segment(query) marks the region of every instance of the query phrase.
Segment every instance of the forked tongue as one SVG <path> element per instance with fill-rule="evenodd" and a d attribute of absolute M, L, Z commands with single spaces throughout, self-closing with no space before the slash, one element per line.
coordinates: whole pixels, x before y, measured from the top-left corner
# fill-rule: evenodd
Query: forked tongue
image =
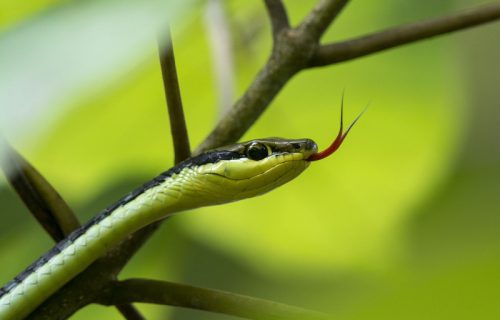
<path fill-rule="evenodd" d="M 342 95 L 341 105 L 341 109 L 340 126 L 339 132 L 335 139 L 329 147 L 322 151 L 312 154 L 306 161 L 314 161 L 321 160 L 329 156 L 335 152 L 339 148 L 349 132 L 354 125 L 368 108 L 368 104 L 365 108 L 355 119 L 349 126 L 345 132 L 343 132 L 343 113 L 344 105 L 343 101 L 344 99 Z"/>

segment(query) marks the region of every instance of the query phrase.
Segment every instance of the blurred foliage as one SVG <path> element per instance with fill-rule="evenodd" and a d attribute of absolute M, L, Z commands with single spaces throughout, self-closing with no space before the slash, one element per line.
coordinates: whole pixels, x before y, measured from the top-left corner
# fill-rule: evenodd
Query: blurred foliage
<path fill-rule="evenodd" d="M 370 100 L 372 105 L 334 158 L 313 164 L 299 179 L 263 197 L 183 214 L 169 220 L 126 269 L 123 276 L 160 278 L 238 292 L 332 312 L 336 319 L 388 319 L 499 318 L 500 312 L 496 306 L 499 288 L 500 205 L 496 197 L 500 190 L 499 95 L 495 87 L 500 73 L 495 63 L 500 51 L 497 24 L 418 44 L 332 67 L 306 71 L 292 79 L 265 114 L 243 138 L 273 136 L 314 138 L 322 148 L 337 134 L 341 90 L 345 87 L 347 121 L 355 116 Z M 132 66 L 116 65 L 59 101 L 62 110 L 47 128 L 19 141 L 18 148 L 55 186 L 85 220 L 139 184 L 171 166 L 173 159 L 160 73 L 154 41 L 146 42 L 142 51 L 135 52 Z M 199 1 L 182 14 L 182 27 L 173 26 L 177 63 L 192 145 L 198 144 L 214 125 L 217 115 L 213 64 L 203 18 L 204 4 Z M 344 38 L 472 6 L 478 1 L 439 1 L 403 2 L 392 0 L 383 4 L 352 1 L 323 41 Z M 267 58 L 271 45 L 269 25 L 261 1 L 224 1 L 234 47 L 237 96 L 243 92 Z M 51 246 L 49 239 L 33 222 L 6 186 L 0 189 L 2 220 L 0 226 L 1 282 L 5 282 Z M 1 1 L 4 34 L 57 10 L 55 1 L 29 1 L 21 3 Z M 292 23 L 298 23 L 315 1 L 287 1 Z M 75 319 L 119 317 L 112 308 L 92 307 L 79 312 Z M 171 319 L 221 319 L 221 316 L 174 309 Z M 160 317 L 169 308 L 144 305 L 146 315 Z M 88 38 L 79 39 L 85 47 L 99 44 Z M 114 49 L 112 37 L 105 49 Z M 104 84 L 101 77 L 113 79 Z M 15 143 L 17 135 L 9 132 Z"/>

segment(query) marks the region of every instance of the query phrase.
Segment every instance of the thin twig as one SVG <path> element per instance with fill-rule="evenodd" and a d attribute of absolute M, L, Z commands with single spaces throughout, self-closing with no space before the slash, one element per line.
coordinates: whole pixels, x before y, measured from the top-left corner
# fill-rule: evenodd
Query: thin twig
<path fill-rule="evenodd" d="M 146 318 L 142 316 L 136 308 L 130 303 L 128 304 L 122 304 L 116 305 L 116 307 L 125 319 L 130 320 L 145 320 Z"/>
<path fill-rule="evenodd" d="M 326 315 L 317 312 L 270 301 L 222 291 L 191 286 L 162 281 L 142 279 L 131 279 L 123 281 L 117 282 L 109 294 L 106 295 L 108 299 L 99 302 L 106 305 L 113 305 L 123 303 L 127 303 L 138 302 L 160 304 L 201 310 L 252 319 L 326 319 Z"/>
<path fill-rule="evenodd" d="M 341 42 L 320 46 L 311 60 L 310 67 L 323 66 L 353 59 L 399 46 L 425 39 L 469 28 L 497 20 L 500 18 L 500 3 L 481 6 L 475 9 L 447 16 L 397 27 Z"/>
<path fill-rule="evenodd" d="M 275 39 L 275 43 L 278 35 L 282 30 L 289 29 L 290 27 L 289 21 L 286 9 L 281 0 L 264 0 L 264 1 L 271 24 L 273 37 Z"/>
<path fill-rule="evenodd" d="M 173 44 L 169 29 L 164 43 L 160 38 L 158 42 L 160 54 L 160 60 L 168 109 L 171 130 L 175 154 L 175 163 L 177 164 L 190 156 L 190 146 L 181 98 L 175 62 Z M 128 239 L 104 258 L 113 266 L 114 274 L 117 275 L 137 250 L 141 247 L 160 225 L 162 221 L 157 221 L 130 235 Z"/>
<path fill-rule="evenodd" d="M 158 43 L 161 69 L 163 78 L 163 82 L 167 103 L 171 131 L 175 154 L 175 163 L 178 163 L 183 160 L 187 159 L 190 155 L 190 147 L 187 129 L 183 110 L 180 90 L 176 68 L 172 41 L 170 31 L 166 32 L 168 36 L 158 39 Z"/>
<path fill-rule="evenodd" d="M 303 34 L 313 38 L 314 40 L 318 41 L 323 34 L 340 13 L 345 6 L 350 0 L 321 0 L 313 9 L 310 14 L 305 17 L 303 21 L 299 26 L 298 29 L 302 31 Z"/>
<path fill-rule="evenodd" d="M 175 154 L 174 161 L 177 164 L 190 156 L 190 144 L 184 114 L 175 60 L 172 38 L 169 30 L 166 31 L 167 37 L 158 39 L 158 45 L 163 82 L 164 89 L 166 98 L 171 131 Z M 131 235 L 121 244 L 112 250 L 103 258 L 98 261 L 102 265 L 108 265 L 108 271 L 112 270 L 111 275 L 115 278 L 130 259 L 159 227 L 162 221 L 157 221 L 145 227 Z"/>
<path fill-rule="evenodd" d="M 80 226 L 79 222 L 74 213 L 51 184 L 23 157 L 5 141 L 0 138 L 3 150 L 6 154 L 1 164 L 3 170 L 9 182 L 31 213 L 54 241 L 58 242 Z"/>
<path fill-rule="evenodd" d="M 164 84 L 165 94 L 167 98 L 167 103 L 171 130 L 174 147 L 176 164 L 184 160 L 190 156 L 190 146 L 181 98 L 175 62 L 173 46 L 169 30 L 164 44 L 160 38 L 159 41 L 160 60 Z M 118 274 L 129 260 L 135 253 L 149 238 L 159 226 L 162 221 L 157 221 L 145 227 L 131 235 L 118 247 L 112 250 L 104 259 L 111 265 L 115 275 Z"/>

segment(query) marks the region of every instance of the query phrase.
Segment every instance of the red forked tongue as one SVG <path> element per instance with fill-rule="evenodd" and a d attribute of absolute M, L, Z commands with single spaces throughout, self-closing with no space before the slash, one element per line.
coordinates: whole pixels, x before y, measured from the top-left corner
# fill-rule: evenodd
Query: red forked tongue
<path fill-rule="evenodd" d="M 342 95 L 341 105 L 341 109 L 340 126 L 339 132 L 337 136 L 330 146 L 323 151 L 312 154 L 306 161 L 315 161 L 323 159 L 329 156 L 335 152 L 339 148 L 349 132 L 354 125 L 356 123 L 366 110 L 368 106 L 361 112 L 349 126 L 345 132 L 343 132 L 343 104 L 344 106 L 343 100 L 344 100 Z"/>

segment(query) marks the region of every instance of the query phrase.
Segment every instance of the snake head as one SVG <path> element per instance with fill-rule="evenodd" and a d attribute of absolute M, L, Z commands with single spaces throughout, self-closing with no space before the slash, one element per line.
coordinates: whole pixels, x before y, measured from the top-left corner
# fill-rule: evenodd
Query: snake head
<path fill-rule="evenodd" d="M 350 124 L 345 132 L 343 130 L 343 119 L 344 99 L 344 95 L 342 95 L 341 104 L 340 127 L 339 131 L 336 137 L 329 147 L 324 150 L 320 152 L 316 152 L 307 158 L 307 161 L 314 161 L 321 160 L 329 156 L 335 152 L 341 145 L 349 132 L 354 125 L 364 113 L 368 107 L 367 105 L 364 110 L 356 117 L 354 121 Z"/>
<path fill-rule="evenodd" d="M 222 203 L 260 195 L 282 185 L 296 177 L 307 168 L 310 162 L 306 160 L 313 154 L 317 153 L 317 146 L 315 142 L 309 139 L 294 139 L 268 138 L 253 140 L 222 147 L 198 156 L 206 159 L 210 158 L 209 162 L 202 165 L 199 160 L 196 169 L 203 184 L 209 186 L 210 193 L 206 195 L 209 203 Z M 216 198 L 208 198 L 216 194 Z M 201 200 L 198 192 L 197 198 Z"/>

